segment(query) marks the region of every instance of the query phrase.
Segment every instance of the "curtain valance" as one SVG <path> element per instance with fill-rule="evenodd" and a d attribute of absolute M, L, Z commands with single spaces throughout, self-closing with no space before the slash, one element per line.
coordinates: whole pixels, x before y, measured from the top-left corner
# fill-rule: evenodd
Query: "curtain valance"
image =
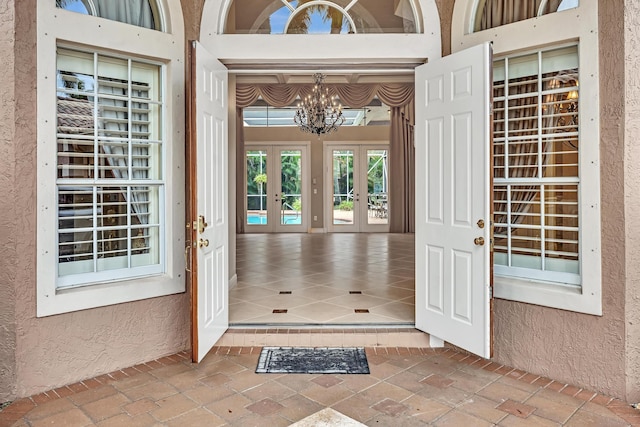
<path fill-rule="evenodd" d="M 324 84 L 331 96 L 337 96 L 342 104 L 354 108 L 362 108 L 369 104 L 376 96 L 385 104 L 391 107 L 400 107 L 412 103 L 414 96 L 414 84 L 389 83 L 387 84 Z M 236 88 L 236 104 L 238 108 L 244 108 L 251 105 L 261 98 L 271 106 L 276 107 L 285 107 L 293 104 L 298 97 L 303 98 L 312 92 L 313 85 L 294 84 L 288 85 L 280 84 L 268 85 L 250 84 L 252 85 L 238 84 Z"/>

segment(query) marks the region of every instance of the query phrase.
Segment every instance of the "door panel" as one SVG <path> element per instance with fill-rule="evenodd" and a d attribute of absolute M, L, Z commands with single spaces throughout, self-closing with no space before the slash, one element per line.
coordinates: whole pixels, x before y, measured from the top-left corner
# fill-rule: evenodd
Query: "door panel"
<path fill-rule="evenodd" d="M 193 219 L 192 242 L 196 260 L 193 266 L 192 283 L 192 309 L 194 316 L 192 323 L 192 357 L 195 362 L 200 362 L 228 328 L 228 226 L 227 211 L 228 203 L 227 166 L 228 162 L 227 143 L 227 99 L 227 69 L 214 58 L 197 42 L 192 42 L 192 60 L 194 87 L 191 91 L 195 99 L 195 127 L 196 158 L 190 158 L 192 168 L 196 167 L 196 181 L 190 183 L 197 200 L 195 211 L 197 217 Z"/>
<path fill-rule="evenodd" d="M 416 168 L 416 327 L 437 337 L 483 357 L 491 357 L 490 310 L 490 178 L 491 46 L 486 43 L 416 68 L 416 164 L 424 166 Z"/>

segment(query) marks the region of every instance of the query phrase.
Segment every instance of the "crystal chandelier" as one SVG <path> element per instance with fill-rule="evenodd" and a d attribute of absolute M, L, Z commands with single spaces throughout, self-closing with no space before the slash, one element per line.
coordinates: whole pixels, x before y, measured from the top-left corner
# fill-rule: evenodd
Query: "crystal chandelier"
<path fill-rule="evenodd" d="M 296 113 L 294 117 L 294 121 L 302 131 L 318 135 L 329 133 L 336 130 L 345 120 L 342 114 L 342 106 L 336 103 L 335 97 L 330 97 L 328 89 L 321 85 L 325 77 L 322 73 L 317 73 L 313 75 L 315 81 L 315 85 L 311 94 L 309 95 L 298 104 Z"/>

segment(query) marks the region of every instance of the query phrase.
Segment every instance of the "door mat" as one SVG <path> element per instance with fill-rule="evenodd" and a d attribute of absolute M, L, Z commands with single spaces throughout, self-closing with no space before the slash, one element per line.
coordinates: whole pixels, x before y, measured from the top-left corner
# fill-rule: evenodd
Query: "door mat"
<path fill-rule="evenodd" d="M 370 374 L 369 368 L 364 348 L 349 347 L 345 348 L 309 347 L 263 347 L 255 373 L 291 373 L 354 374 Z"/>

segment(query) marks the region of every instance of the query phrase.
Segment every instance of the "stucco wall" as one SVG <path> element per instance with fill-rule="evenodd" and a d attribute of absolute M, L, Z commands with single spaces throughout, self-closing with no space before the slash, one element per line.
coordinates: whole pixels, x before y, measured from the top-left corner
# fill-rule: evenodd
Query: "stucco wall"
<path fill-rule="evenodd" d="M 495 359 L 500 362 L 541 375 L 582 386 L 626 399 L 625 356 L 625 259 L 624 184 L 622 122 L 623 106 L 620 97 L 623 86 L 622 4 L 600 0 L 600 15 L 601 133 L 602 255 L 602 272 L 603 316 L 592 316 L 501 300 L 497 300 L 495 306 Z"/>
<path fill-rule="evenodd" d="M 15 155 L 15 148 L 13 141 L 15 130 L 15 76 L 13 72 L 14 66 L 14 34 L 15 16 L 12 2 L 3 2 L 0 6 L 0 55 L 3 59 L 0 63 L 0 73 L 3 77 L 3 83 L 0 87 L 0 189 L 2 189 L 3 201 L 0 205 L 0 403 L 11 399 L 15 391 L 15 364 L 16 330 L 15 319 L 16 249 L 17 243 L 14 231 L 17 227 L 18 219 L 14 209 L 15 187 L 15 170 L 13 162 Z"/>
<path fill-rule="evenodd" d="M 638 142 L 640 138 L 640 75 L 638 71 L 640 67 L 640 4 L 635 0 L 625 0 L 624 28 L 625 38 L 625 116 L 624 120 L 625 128 L 625 233 L 627 237 L 626 244 L 626 334 L 627 394 L 629 402 L 640 402 L 640 218 L 638 214 L 640 210 L 640 146 Z"/>
<path fill-rule="evenodd" d="M 13 144 L 16 151 L 14 159 L 8 156 L 0 156 L 0 172 L 15 168 L 16 186 L 2 187 L 3 195 L 13 188 L 17 189 L 13 205 L 15 226 L 13 230 L 17 256 L 11 266 L 15 274 L 11 281 L 16 287 L 16 348 L 17 396 L 25 396 L 184 350 L 189 348 L 189 302 L 186 294 L 182 294 L 43 318 L 36 318 L 36 168 L 36 94 L 35 90 L 36 74 L 36 0 L 21 0 L 17 3 L 16 75 L 21 78 L 16 86 L 15 133 Z M 2 210 L 9 204 L 2 202 Z M 3 78 L 12 74 L 4 73 Z"/>

